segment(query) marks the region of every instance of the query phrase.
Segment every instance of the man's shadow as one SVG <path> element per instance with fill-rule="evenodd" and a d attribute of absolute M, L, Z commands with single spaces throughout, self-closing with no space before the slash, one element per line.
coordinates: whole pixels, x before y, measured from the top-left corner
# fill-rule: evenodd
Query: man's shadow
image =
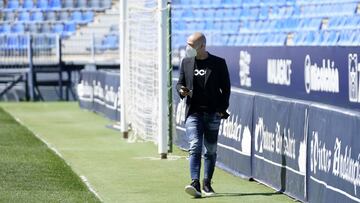
<path fill-rule="evenodd" d="M 209 196 L 203 196 L 200 198 L 208 198 L 225 197 L 233 197 L 250 196 L 268 196 L 279 195 L 283 194 L 282 192 L 278 191 L 276 192 L 270 192 L 266 193 L 262 192 L 263 193 L 217 193 L 213 195 Z"/>

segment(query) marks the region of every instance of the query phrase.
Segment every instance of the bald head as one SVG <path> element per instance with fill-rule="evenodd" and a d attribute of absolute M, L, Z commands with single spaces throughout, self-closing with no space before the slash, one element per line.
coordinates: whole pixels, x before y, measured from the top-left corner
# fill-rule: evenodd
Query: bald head
<path fill-rule="evenodd" d="M 188 45 L 195 49 L 197 54 L 196 57 L 196 58 L 200 59 L 204 59 L 208 57 L 208 54 L 206 50 L 206 38 L 204 34 L 200 32 L 196 32 L 194 33 L 188 37 L 187 42 Z"/>
<path fill-rule="evenodd" d="M 206 42 L 206 38 L 204 34 L 200 32 L 196 32 L 194 33 L 188 37 L 187 42 L 188 44 L 194 48 L 200 48 L 203 44 L 205 48 Z"/>

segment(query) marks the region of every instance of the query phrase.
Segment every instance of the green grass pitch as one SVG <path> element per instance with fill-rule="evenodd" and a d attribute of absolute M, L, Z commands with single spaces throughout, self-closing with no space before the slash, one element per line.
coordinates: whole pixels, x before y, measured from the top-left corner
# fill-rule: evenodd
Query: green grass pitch
<path fill-rule="evenodd" d="M 0 110 L 0 202 L 97 202 L 98 200 L 85 186 L 78 176 L 86 177 L 91 186 L 104 202 L 169 202 L 173 203 L 194 202 L 264 202 L 268 203 L 293 202 L 294 200 L 263 185 L 238 178 L 216 168 L 212 187 L 220 194 L 210 198 L 194 199 L 184 193 L 184 186 L 189 183 L 189 174 L 187 154 L 175 148 L 175 152 L 171 155 L 177 159 L 161 160 L 157 159 L 159 156 L 155 145 L 148 142 L 129 143 L 121 137 L 120 133 L 105 127 L 110 121 L 91 112 L 81 110 L 76 103 L 69 103 L 55 102 L 53 103 L 0 103 L 0 105 L 15 118 L 19 119 L 25 126 L 58 151 L 71 168 L 50 150 L 25 128 L 18 124 L 4 112 Z"/>

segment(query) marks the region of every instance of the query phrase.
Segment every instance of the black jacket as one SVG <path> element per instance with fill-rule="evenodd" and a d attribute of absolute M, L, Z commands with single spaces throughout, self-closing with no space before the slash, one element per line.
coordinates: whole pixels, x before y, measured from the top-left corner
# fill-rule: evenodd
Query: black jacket
<path fill-rule="evenodd" d="M 214 107 L 215 111 L 225 114 L 224 118 L 227 118 L 228 114 L 227 115 L 226 111 L 229 105 L 229 100 L 231 88 L 228 70 L 225 60 L 222 58 L 209 54 L 209 58 L 210 62 L 214 66 L 209 67 L 206 72 L 205 79 L 205 88 L 209 97 L 213 100 L 208 101 L 210 106 Z M 184 86 L 191 90 L 193 89 L 193 82 L 195 62 L 195 58 L 184 58 L 181 62 L 180 66 L 180 70 L 179 79 L 176 88 L 182 100 L 184 97 L 180 93 L 181 86 Z M 186 105 L 186 119 L 189 115 L 189 110 L 191 106 L 191 102 L 192 96 L 187 96 Z"/>

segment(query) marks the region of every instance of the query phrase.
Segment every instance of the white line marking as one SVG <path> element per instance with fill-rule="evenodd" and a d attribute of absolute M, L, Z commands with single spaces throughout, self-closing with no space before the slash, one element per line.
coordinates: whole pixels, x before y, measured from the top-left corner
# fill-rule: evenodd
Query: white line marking
<path fill-rule="evenodd" d="M 71 168 L 71 170 L 75 172 L 71 166 L 64 158 L 60 152 L 56 149 L 49 143 L 47 141 L 40 137 L 40 135 L 34 132 L 30 127 L 26 126 L 25 125 L 19 118 L 15 118 L 14 116 L 10 114 L 19 124 L 27 129 L 38 139 L 42 142 L 58 156 Z M 79 175 L 81 179 L 90 191 L 102 202 L 103 202 L 103 200 L 93 188 L 87 180 L 85 176 Z M 86 182 L 84 181 L 83 177 L 85 178 Z"/>
<path fill-rule="evenodd" d="M 220 143 L 218 143 L 218 146 L 225 148 L 229 150 L 231 150 L 242 155 L 250 157 L 251 155 L 245 153 L 236 149 L 233 147 L 228 146 Z"/>
<path fill-rule="evenodd" d="M 103 202 L 103 201 L 99 195 L 92 186 L 88 180 L 84 175 L 81 175 L 80 177 L 81 179 L 92 193 L 102 202 Z"/>
<path fill-rule="evenodd" d="M 305 173 L 303 173 L 292 168 L 288 166 L 285 166 L 281 164 L 274 162 L 263 157 L 258 155 L 254 154 L 254 158 L 255 157 L 269 163 L 270 164 L 283 168 L 287 168 L 286 169 L 291 171 L 299 175 L 304 176 L 305 176 Z"/>
<path fill-rule="evenodd" d="M 327 183 L 316 178 L 312 176 L 310 176 L 311 179 L 316 182 L 323 185 L 327 188 L 334 191 L 344 195 L 353 200 L 357 202 L 360 202 L 360 199 L 351 195 L 344 191 L 332 186 L 327 184 Z"/>

